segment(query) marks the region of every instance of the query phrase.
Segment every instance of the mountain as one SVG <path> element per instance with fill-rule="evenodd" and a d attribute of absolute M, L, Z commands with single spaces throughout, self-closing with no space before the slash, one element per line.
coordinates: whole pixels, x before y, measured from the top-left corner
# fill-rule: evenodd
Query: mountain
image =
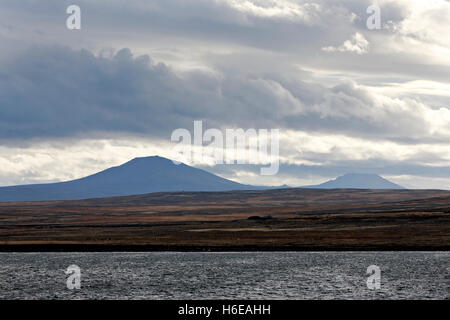
<path fill-rule="evenodd" d="M 126 163 L 77 180 L 55 183 L 0 187 L 0 201 L 34 201 L 57 200 L 72 200 L 141 194 L 166 191 L 214 191 L 237 190 L 253 190 L 262 188 L 242 184 L 222 178 L 206 171 L 183 164 L 176 165 L 171 160 L 157 156 L 136 158 Z"/>
<path fill-rule="evenodd" d="M 285 188 L 289 186 L 273 187 L 261 187 L 242 184 L 222 178 L 206 171 L 183 164 L 176 165 L 169 159 L 156 156 L 136 158 L 119 166 L 110 168 L 95 174 L 79 179 L 65 182 L 4 187 L 0 187 L 0 202 L 25 201 L 72 200 L 145 194 L 154 192 L 175 191 L 218 191 L 241 190 L 255 190 L 281 188 Z M 346 174 L 335 179 L 315 186 L 308 186 L 304 188 L 323 188 L 327 189 L 336 188 L 379 189 L 402 189 L 404 188 L 374 174 Z"/>
<path fill-rule="evenodd" d="M 342 176 L 337 177 L 337 178 L 318 185 L 311 186 L 307 186 L 304 188 L 338 189 L 352 188 L 357 189 L 404 189 L 404 187 L 391 182 L 385 179 L 378 175 L 374 174 L 349 173 Z"/>

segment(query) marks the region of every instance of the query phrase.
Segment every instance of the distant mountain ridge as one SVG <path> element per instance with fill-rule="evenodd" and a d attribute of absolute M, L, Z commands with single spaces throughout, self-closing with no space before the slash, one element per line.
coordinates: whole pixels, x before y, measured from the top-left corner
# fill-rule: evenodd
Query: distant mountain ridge
<path fill-rule="evenodd" d="M 261 187 L 241 184 L 218 176 L 203 170 L 183 164 L 174 164 L 172 160 L 157 156 L 136 158 L 126 163 L 80 179 L 64 182 L 4 187 L 0 187 L 0 201 L 36 201 L 59 200 L 78 200 L 82 199 L 132 195 L 168 191 L 217 191 L 240 190 L 250 190 L 261 189 Z"/>
<path fill-rule="evenodd" d="M 374 174 L 353 173 L 349 173 L 338 177 L 334 179 L 321 184 L 309 186 L 305 186 L 305 188 L 337 189 L 348 189 L 352 188 L 357 189 L 406 189 L 398 184 L 393 183 L 386 179 L 378 175 Z"/>
<path fill-rule="evenodd" d="M 218 176 L 204 170 L 189 166 L 182 163 L 177 165 L 172 160 L 157 156 L 136 158 L 121 165 L 113 167 L 83 178 L 70 181 L 54 183 L 0 187 L 0 202 L 38 201 L 61 200 L 78 200 L 92 198 L 100 198 L 146 194 L 156 192 L 183 191 L 220 191 L 243 190 L 256 190 L 280 188 L 286 188 L 286 185 L 276 187 L 270 186 L 255 186 L 238 183 Z M 331 189 L 336 188 L 379 189 L 405 189 L 375 174 L 347 174 L 333 180 L 314 186 L 306 186 L 302 188 L 314 188 Z"/>

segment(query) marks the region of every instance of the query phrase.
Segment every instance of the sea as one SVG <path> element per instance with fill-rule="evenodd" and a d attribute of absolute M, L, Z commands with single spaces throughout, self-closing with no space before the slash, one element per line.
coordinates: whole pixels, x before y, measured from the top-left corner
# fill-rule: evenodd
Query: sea
<path fill-rule="evenodd" d="M 108 252 L 88 253 L 84 252 L 56 253 L 0 253 L 0 299 L 42 299 L 46 300 L 111 299 L 183 299 L 199 300 L 207 299 L 351 299 L 450 299 L 450 252 L 357 252 L 138 252 Z"/>

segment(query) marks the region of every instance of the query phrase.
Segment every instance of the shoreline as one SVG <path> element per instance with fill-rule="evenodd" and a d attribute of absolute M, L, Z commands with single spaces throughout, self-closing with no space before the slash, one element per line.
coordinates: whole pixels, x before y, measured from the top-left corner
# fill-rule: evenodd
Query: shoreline
<path fill-rule="evenodd" d="M 450 251 L 450 245 L 438 246 L 338 246 L 334 247 L 320 246 L 176 246 L 146 245 L 97 245 L 93 244 L 85 245 L 80 244 L 66 245 L 48 244 L 50 245 L 0 245 L 0 253 L 8 253 L 19 252 L 23 253 L 54 252 L 332 252 L 341 251 L 345 252 L 354 251 L 399 251 Z"/>

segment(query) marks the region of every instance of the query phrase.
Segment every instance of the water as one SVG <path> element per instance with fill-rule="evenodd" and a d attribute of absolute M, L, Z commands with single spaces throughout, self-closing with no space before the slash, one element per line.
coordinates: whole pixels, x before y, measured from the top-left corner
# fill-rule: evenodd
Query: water
<path fill-rule="evenodd" d="M 118 253 L 0 253 L 0 299 L 450 299 L 450 252 L 253 252 L 219 253 L 184 253 L 178 252 Z M 81 267 L 81 289 L 69 290 L 66 284 L 67 276 L 64 271 L 72 263 Z M 369 265 L 378 265 L 381 270 L 381 289 L 369 290 L 366 283 L 368 275 L 366 271 Z"/>

